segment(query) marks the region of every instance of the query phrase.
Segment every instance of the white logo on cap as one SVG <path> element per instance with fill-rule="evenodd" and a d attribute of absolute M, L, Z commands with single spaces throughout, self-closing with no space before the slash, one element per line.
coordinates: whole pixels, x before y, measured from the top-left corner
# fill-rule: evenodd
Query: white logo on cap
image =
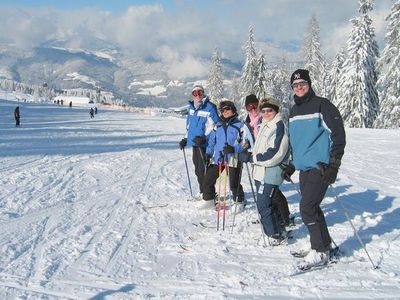
<path fill-rule="evenodd" d="M 301 77 L 300 73 L 296 73 L 294 76 L 295 79 L 300 79 Z"/>

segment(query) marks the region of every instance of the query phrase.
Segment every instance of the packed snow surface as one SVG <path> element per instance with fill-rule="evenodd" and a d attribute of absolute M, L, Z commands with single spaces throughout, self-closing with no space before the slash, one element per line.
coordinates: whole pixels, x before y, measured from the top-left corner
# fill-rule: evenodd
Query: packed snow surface
<path fill-rule="evenodd" d="M 202 207 L 203 202 L 187 202 L 190 195 L 183 153 L 177 146 L 184 134 L 185 120 L 173 115 L 143 115 L 125 112 L 100 110 L 94 119 L 90 119 L 88 108 L 26 103 L 21 103 L 21 127 L 14 127 L 13 112 L 17 102 L 0 100 L 0 154 L 1 158 L 0 211 L 0 299 L 7 299 L 285 299 L 304 298 L 331 299 L 392 299 L 400 297 L 400 187 L 398 180 L 400 161 L 400 130 L 347 129 L 347 145 L 338 180 L 333 189 L 329 190 L 322 205 L 332 237 L 344 253 L 339 262 L 324 269 L 293 276 L 298 259 L 291 256 L 288 251 L 308 246 L 308 233 L 299 216 L 298 173 L 293 174 L 294 184 L 284 183 L 282 189 L 288 199 L 291 211 L 296 217 L 297 226 L 287 246 L 264 247 L 259 224 L 251 224 L 257 217 L 247 170 L 243 170 L 242 181 L 249 206 L 237 216 L 232 231 L 233 209 L 228 210 L 225 231 L 216 231 L 216 212 Z M 378 270 L 374 269 L 345 215 L 344 207 Z M 194 194 L 198 192 L 189 148 L 185 150 Z M 202 228 L 200 221 L 210 227 Z"/>

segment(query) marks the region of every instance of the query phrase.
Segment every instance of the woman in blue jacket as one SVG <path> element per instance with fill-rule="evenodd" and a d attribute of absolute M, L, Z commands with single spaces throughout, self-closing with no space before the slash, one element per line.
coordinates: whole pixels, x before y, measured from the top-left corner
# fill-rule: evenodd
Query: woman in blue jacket
<path fill-rule="evenodd" d="M 237 111 L 233 102 L 229 101 L 222 101 L 219 105 L 220 117 L 218 122 L 213 131 L 210 133 L 206 150 L 206 164 L 211 163 L 207 170 L 204 185 L 203 199 L 206 201 L 210 201 L 210 207 L 213 207 L 215 195 L 215 182 L 219 175 L 219 170 L 218 165 L 221 160 L 223 166 L 222 170 L 224 170 L 225 161 L 227 162 L 229 167 L 229 185 L 235 200 L 244 205 L 244 194 L 243 189 L 240 183 L 240 164 L 238 164 L 238 154 L 245 150 L 245 146 L 242 145 L 245 139 L 243 127 L 246 125 L 237 118 Z"/>

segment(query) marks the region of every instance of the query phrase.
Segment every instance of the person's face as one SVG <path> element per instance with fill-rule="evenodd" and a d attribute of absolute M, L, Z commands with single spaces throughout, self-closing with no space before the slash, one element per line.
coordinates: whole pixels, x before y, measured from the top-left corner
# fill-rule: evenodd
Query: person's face
<path fill-rule="evenodd" d="M 309 87 L 308 82 L 303 79 L 295 79 L 292 84 L 292 88 L 296 96 L 301 97 L 302 97 L 308 93 L 309 89 Z"/>
<path fill-rule="evenodd" d="M 258 105 L 257 103 L 251 103 L 246 106 L 246 107 L 247 112 L 252 116 L 257 116 L 259 114 Z"/>
<path fill-rule="evenodd" d="M 222 108 L 221 107 L 220 111 L 223 117 L 226 119 L 234 115 L 234 114 L 231 107 L 227 106 L 226 106 Z"/>
<path fill-rule="evenodd" d="M 204 94 L 202 90 L 195 90 L 191 92 L 193 93 L 192 94 L 194 101 L 195 101 L 199 103 L 202 101 L 203 97 Z"/>
<path fill-rule="evenodd" d="M 275 110 L 269 107 L 263 107 L 265 108 L 261 109 L 261 113 L 263 120 L 268 121 L 272 120 L 276 115 L 278 113 Z"/>

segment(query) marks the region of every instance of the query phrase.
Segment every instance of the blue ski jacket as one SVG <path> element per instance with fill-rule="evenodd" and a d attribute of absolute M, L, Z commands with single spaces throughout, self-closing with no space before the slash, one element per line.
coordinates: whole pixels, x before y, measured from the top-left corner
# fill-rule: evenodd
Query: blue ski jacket
<path fill-rule="evenodd" d="M 289 118 L 289 140 L 292 153 L 292 162 L 296 170 L 304 171 L 318 167 L 318 162 L 327 163 L 334 162 L 340 165 L 340 161 L 343 155 L 346 141 L 343 122 L 340 114 L 337 109 L 328 99 L 316 96 L 311 87 L 308 94 L 301 98 L 294 96 L 295 104 L 291 110 Z"/>
<path fill-rule="evenodd" d="M 194 142 L 194 137 L 201 137 L 205 139 L 206 143 L 203 144 L 202 147 L 206 148 L 207 144 L 207 137 L 210 133 L 215 125 L 218 121 L 218 115 L 216 106 L 210 102 L 208 97 L 204 97 L 200 106 L 196 108 L 193 101 L 189 101 L 189 105 L 188 114 L 186 121 L 186 128 L 187 132 L 186 137 L 188 146 L 197 146 Z"/>
<path fill-rule="evenodd" d="M 234 147 L 235 151 L 233 154 L 228 154 L 227 159 L 230 167 L 237 167 L 238 157 L 238 153 L 244 152 L 244 148 L 242 146 L 242 142 L 244 138 L 243 134 L 245 125 L 237 117 L 235 114 L 233 117 L 228 120 L 220 119 L 214 129 L 209 135 L 208 144 L 206 151 L 206 153 L 214 158 L 214 163 L 218 165 L 219 159 L 224 160 L 224 155 L 223 151 L 225 144 L 227 144 Z"/>

